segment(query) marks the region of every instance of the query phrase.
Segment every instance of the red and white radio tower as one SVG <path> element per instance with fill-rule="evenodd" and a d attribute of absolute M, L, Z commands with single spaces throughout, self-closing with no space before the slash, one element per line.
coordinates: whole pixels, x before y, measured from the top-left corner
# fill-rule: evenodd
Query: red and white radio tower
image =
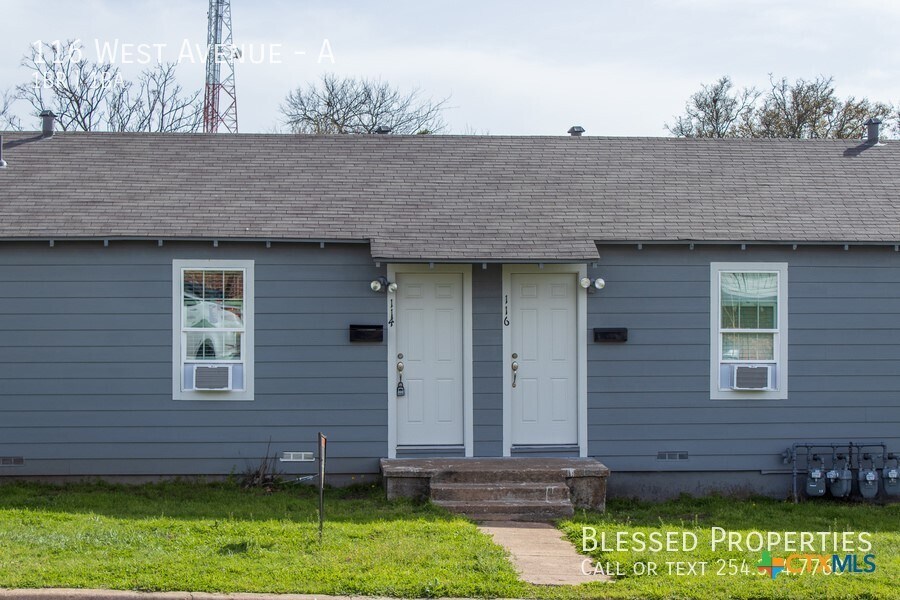
<path fill-rule="evenodd" d="M 238 132 L 234 60 L 240 57 L 240 52 L 233 44 L 231 9 L 230 0 L 209 0 L 208 25 L 208 50 L 204 104 L 204 133 L 216 133 L 221 130 L 233 133 Z"/>

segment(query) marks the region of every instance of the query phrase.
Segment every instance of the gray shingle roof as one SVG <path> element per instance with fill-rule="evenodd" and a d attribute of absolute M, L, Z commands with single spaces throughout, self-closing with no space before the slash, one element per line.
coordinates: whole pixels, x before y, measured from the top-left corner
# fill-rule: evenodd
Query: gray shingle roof
<path fill-rule="evenodd" d="M 401 260 L 589 260 L 597 257 L 595 241 L 672 241 L 900 243 L 900 141 L 869 148 L 862 142 L 821 140 L 691 140 L 667 138 L 416 136 L 342 136 L 59 133 L 51 139 L 35 140 L 36 134 L 4 134 L 4 155 L 10 167 L 0 171 L 0 238 L 150 238 L 370 240 L 374 258 Z"/>

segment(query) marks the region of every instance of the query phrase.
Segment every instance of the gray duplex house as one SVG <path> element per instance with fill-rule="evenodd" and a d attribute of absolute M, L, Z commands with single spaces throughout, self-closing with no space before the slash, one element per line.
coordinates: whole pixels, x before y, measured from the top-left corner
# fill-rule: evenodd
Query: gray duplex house
<path fill-rule="evenodd" d="M 4 133 L 0 181 L 0 478 L 219 476 L 242 471 L 271 452 L 285 474 L 314 472 L 314 464 L 290 459 L 315 449 L 317 432 L 327 433 L 333 482 L 374 479 L 382 458 L 593 457 L 610 467 L 610 494 L 653 496 L 736 488 L 785 496 L 791 485 L 784 452 L 797 442 L 882 443 L 900 453 L 900 142 L 576 137 L 213 135 L 77 133 Z"/>

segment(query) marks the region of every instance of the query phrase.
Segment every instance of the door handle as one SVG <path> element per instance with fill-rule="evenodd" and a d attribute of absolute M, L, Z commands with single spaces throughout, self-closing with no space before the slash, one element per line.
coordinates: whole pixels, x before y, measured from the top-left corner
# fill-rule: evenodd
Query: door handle
<path fill-rule="evenodd" d="M 513 371 L 512 387 L 515 388 L 516 386 L 517 373 L 519 366 L 519 364 L 515 361 L 513 361 L 511 365 L 512 373 Z"/>
<path fill-rule="evenodd" d="M 403 376 L 404 364 L 402 361 L 398 361 L 396 365 L 397 370 L 398 374 L 398 380 L 396 390 L 396 397 L 405 397 L 405 387 L 403 381 Z M 402 357 L 402 355 L 399 356 Z"/>

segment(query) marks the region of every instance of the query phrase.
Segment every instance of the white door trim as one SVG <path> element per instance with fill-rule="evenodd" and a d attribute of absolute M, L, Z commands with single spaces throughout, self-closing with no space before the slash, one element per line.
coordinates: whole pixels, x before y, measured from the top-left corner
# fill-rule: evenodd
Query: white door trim
<path fill-rule="evenodd" d="M 474 455 L 473 394 L 472 359 L 473 354 L 472 337 L 472 268 L 470 264 L 422 264 L 388 263 L 387 268 L 387 278 L 389 282 L 395 282 L 397 273 L 458 273 L 463 275 L 462 305 L 463 309 L 463 342 L 462 346 L 463 358 L 463 431 L 465 456 L 470 457 Z M 388 324 L 387 330 L 388 408 L 388 458 L 396 458 L 397 446 L 397 432 L 396 387 L 397 383 L 396 360 L 396 344 L 395 327 L 391 324 L 392 316 L 396 316 L 396 296 L 388 291 L 386 300 Z"/>
<path fill-rule="evenodd" d="M 512 406 L 510 356 L 512 351 L 510 326 L 506 325 L 508 315 L 511 273 L 571 273 L 576 276 L 577 353 L 577 423 L 579 455 L 583 457 L 588 456 L 587 391 L 587 291 L 578 285 L 577 281 L 587 276 L 587 264 L 546 264 L 542 265 L 524 264 L 503 264 L 502 280 L 501 313 L 503 329 L 503 354 L 502 358 L 503 386 L 503 456 L 511 456 L 512 422 Z"/>

